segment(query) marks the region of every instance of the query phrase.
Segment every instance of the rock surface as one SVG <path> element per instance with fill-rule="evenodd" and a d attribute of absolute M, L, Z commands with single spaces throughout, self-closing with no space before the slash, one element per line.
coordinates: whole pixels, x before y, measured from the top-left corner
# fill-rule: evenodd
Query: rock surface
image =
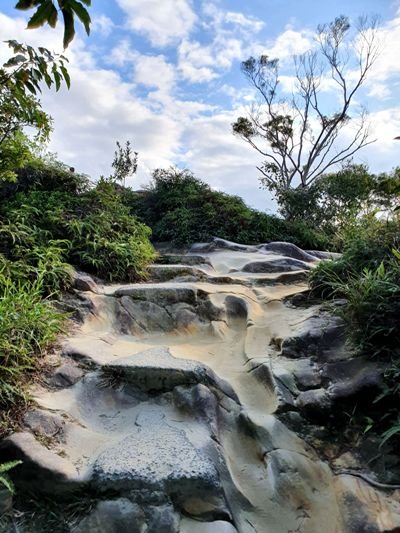
<path fill-rule="evenodd" d="M 346 403 L 361 395 L 372 396 L 381 388 L 382 367 L 354 357 L 344 344 L 343 325 L 338 318 L 301 298 L 307 289 L 307 273 L 327 254 L 304 251 L 288 243 L 271 243 L 250 247 L 215 238 L 211 243 L 196 244 L 186 255 L 165 255 L 165 262 L 151 268 L 152 280 L 142 284 L 100 286 L 81 275 L 75 282 L 76 292 L 67 305 L 79 307 L 76 317 L 81 323 L 64 343 L 62 364 L 34 394 L 36 405 L 24 417 L 24 431 L 11 436 L 1 444 L 1 457 L 25 461 L 12 473 L 18 489 L 50 494 L 62 501 L 67 490 L 79 503 L 83 493 L 97 503 L 81 510 L 79 522 L 70 528 L 76 533 L 112 532 L 147 533 L 320 533 L 347 533 L 396 531 L 400 526 L 400 491 L 382 490 L 353 475 L 340 473 L 340 469 L 360 468 L 360 462 L 352 456 L 341 455 L 329 464 L 308 442 L 310 435 L 323 439 L 325 421 L 343 412 Z M 25 525 L 20 530 L 25 533 L 30 529 Z"/>

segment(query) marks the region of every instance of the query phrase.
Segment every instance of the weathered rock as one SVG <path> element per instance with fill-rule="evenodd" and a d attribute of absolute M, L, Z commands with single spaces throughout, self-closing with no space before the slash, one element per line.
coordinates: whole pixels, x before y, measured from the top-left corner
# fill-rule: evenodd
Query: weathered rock
<path fill-rule="evenodd" d="M 75 271 L 74 276 L 73 284 L 74 288 L 80 291 L 87 292 L 85 291 L 92 292 L 96 294 L 100 292 L 98 287 L 96 283 L 90 275 L 81 272 Z"/>
<path fill-rule="evenodd" d="M 330 380 L 329 392 L 333 402 L 339 403 L 342 400 L 348 400 L 353 398 L 373 400 L 384 386 L 383 374 L 384 370 L 379 364 L 367 360 L 361 357 L 356 357 L 348 360 L 329 363 L 323 366 L 323 373 L 324 377 Z"/>
<path fill-rule="evenodd" d="M 282 343 L 281 350 L 282 355 L 292 358 L 311 357 L 320 357 L 326 352 L 334 352 L 340 346 L 342 347 L 344 343 L 344 326 L 343 321 L 339 318 L 327 313 L 322 313 L 311 317 L 298 325 L 291 337 L 285 338 Z"/>
<path fill-rule="evenodd" d="M 375 489 L 366 482 L 360 478 L 348 475 L 341 475 L 336 477 L 336 488 L 338 500 L 341 506 L 345 528 L 345 533 L 397 533 L 400 529 L 400 502 L 398 497 L 392 497 L 390 493 L 384 493 Z"/>
<path fill-rule="evenodd" d="M 62 301 L 53 301 L 53 304 L 61 311 L 69 313 L 70 317 L 78 322 L 83 323 L 86 318 L 90 313 L 94 311 L 94 306 L 92 300 L 85 294 L 74 291 L 74 293 L 67 293 L 63 295 Z"/>
<path fill-rule="evenodd" d="M 190 254 L 194 254 L 211 252 L 220 249 L 224 249 L 232 251 L 257 252 L 257 246 L 244 245 L 236 243 L 220 238 L 214 237 L 211 242 L 205 243 L 196 243 L 192 245 L 189 251 Z"/>
<path fill-rule="evenodd" d="M 24 423 L 33 433 L 50 437 L 54 437 L 63 433 L 65 422 L 63 418 L 59 415 L 45 410 L 34 409 L 27 412 L 24 416 Z"/>
<path fill-rule="evenodd" d="M 301 249 L 295 245 L 291 243 L 285 242 L 272 242 L 267 244 L 262 244 L 257 247 L 260 250 L 264 251 L 273 252 L 281 255 L 299 260 L 303 262 L 314 262 L 318 260 L 316 256 Z"/>
<path fill-rule="evenodd" d="M 324 417 L 332 411 L 332 400 L 329 392 L 324 389 L 315 389 L 299 393 L 295 405 L 308 417 L 314 419 L 314 418 L 318 419 Z"/>
<path fill-rule="evenodd" d="M 172 506 L 167 504 L 168 505 L 152 506 L 148 506 L 145 510 L 147 518 L 147 528 L 148 533 L 179 533 L 180 517 L 179 515 Z"/>
<path fill-rule="evenodd" d="M 118 498 L 120 499 L 100 502 L 92 513 L 81 521 L 77 527 L 73 529 L 72 533 L 145 533 L 149 532 L 146 522 L 145 515 L 141 507 L 125 498 Z"/>
<path fill-rule="evenodd" d="M 113 295 L 117 297 L 128 296 L 133 300 L 144 301 L 155 303 L 161 306 L 179 303 L 186 303 L 191 305 L 195 305 L 197 300 L 197 291 L 195 288 L 155 285 L 142 286 L 137 285 L 133 286 L 123 287 L 116 290 Z"/>
<path fill-rule="evenodd" d="M 58 367 L 57 367 L 53 374 L 47 379 L 48 384 L 52 386 L 60 388 L 69 387 L 73 385 L 79 381 L 83 377 L 83 372 L 81 368 L 74 364 L 70 361 L 67 361 Z"/>
<path fill-rule="evenodd" d="M 187 518 L 183 518 L 181 522 L 180 529 L 180 533 L 237 533 L 237 529 L 230 523 L 225 521 L 220 520 L 211 522 L 200 522 Z"/>
<path fill-rule="evenodd" d="M 342 255 L 341 253 L 329 252 L 325 251 L 307 250 L 306 253 L 315 257 L 316 258 L 324 260 L 332 260 L 339 259 Z"/>
<path fill-rule="evenodd" d="M 146 301 L 135 301 L 126 295 L 119 299 L 122 307 L 127 313 L 131 320 L 129 328 L 126 328 L 126 323 L 124 329 L 128 329 L 131 333 L 138 333 L 150 331 L 172 331 L 175 327 L 175 322 L 173 318 L 166 310 L 166 309 L 154 303 Z"/>
<path fill-rule="evenodd" d="M 75 467 L 67 460 L 54 453 L 39 443 L 32 434 L 24 432 L 19 433 L 15 433 L 3 440 L 0 446 L 1 456 L 5 461 L 14 460 L 20 460 L 24 463 L 18 466 L 13 472 L 13 477 L 18 485 L 33 489 L 36 491 L 52 493 L 55 491 L 61 492 L 78 488 L 84 480 L 79 476 Z M 40 485 L 36 482 L 40 478 Z"/>
<path fill-rule="evenodd" d="M 302 270 L 310 270 L 311 268 L 309 264 L 305 262 L 296 259 L 288 258 L 276 259 L 273 258 L 263 261 L 258 260 L 253 262 L 247 263 L 242 269 L 243 272 L 256 273 L 269 273 L 286 272 Z"/>
<path fill-rule="evenodd" d="M 152 279 L 159 281 L 171 281 L 169 280 L 181 281 L 185 276 L 189 276 L 193 277 L 195 281 L 198 280 L 207 279 L 207 275 L 201 270 L 190 265 L 181 265 L 153 265 L 149 267 L 150 274 Z"/>
<path fill-rule="evenodd" d="M 193 446 L 183 430 L 177 429 L 159 421 L 154 421 L 153 427 L 146 426 L 138 427 L 137 432 L 131 434 L 99 455 L 93 466 L 92 484 L 100 491 L 113 490 L 138 490 L 150 492 L 162 492 L 169 495 L 178 501 L 185 500 L 189 494 L 201 496 L 205 499 L 221 492 L 219 475 L 211 459 Z"/>
<path fill-rule="evenodd" d="M 198 383 L 202 383 L 216 388 L 234 400 L 238 402 L 238 398 L 229 384 L 218 378 L 212 370 L 206 366 L 200 363 L 186 359 L 179 359 L 172 356 L 167 348 L 163 347 L 150 349 L 127 358 L 120 359 L 112 363 L 103 366 L 104 370 L 117 372 L 119 376 L 124 376 L 125 380 L 129 382 L 142 387 L 146 390 L 171 390 L 175 387 L 181 385 L 194 385 Z"/>

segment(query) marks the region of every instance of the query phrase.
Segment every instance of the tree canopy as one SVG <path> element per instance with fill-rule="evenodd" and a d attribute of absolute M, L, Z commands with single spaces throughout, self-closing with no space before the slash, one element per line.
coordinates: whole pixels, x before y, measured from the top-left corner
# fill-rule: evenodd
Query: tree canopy
<path fill-rule="evenodd" d="M 379 49 L 376 28 L 376 20 L 360 19 L 353 31 L 347 17 L 339 16 L 332 23 L 319 26 L 315 38 L 315 46 L 305 53 L 293 57 L 294 85 L 292 96 L 282 88 L 279 60 L 263 55 L 258 58 L 252 57 L 242 63 L 242 70 L 252 86 L 256 89 L 257 99 L 247 117 L 239 117 L 233 125 L 233 132 L 241 137 L 266 158 L 259 168 L 262 174 L 261 182 L 276 193 L 294 187 L 308 187 L 331 167 L 347 160 L 360 149 L 372 142 L 369 133 L 366 113 L 363 108 L 355 109 L 354 102 L 355 96 L 364 83 L 371 68 L 377 58 Z M 337 105 L 327 101 L 325 91 L 327 83 L 335 89 Z M 348 124 L 356 127 L 341 135 Z"/>

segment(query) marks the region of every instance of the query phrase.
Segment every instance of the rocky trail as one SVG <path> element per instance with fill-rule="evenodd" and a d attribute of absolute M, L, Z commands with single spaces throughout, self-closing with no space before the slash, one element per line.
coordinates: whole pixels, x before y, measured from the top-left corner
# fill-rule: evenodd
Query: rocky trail
<path fill-rule="evenodd" d="M 379 375 L 371 363 L 352 357 L 345 347 L 341 321 L 318 305 L 305 304 L 301 296 L 307 289 L 307 274 L 324 254 L 304 251 L 284 242 L 248 247 L 216 239 L 211 243 L 194 246 L 187 255 L 164 255 L 164 264 L 153 265 L 149 283 L 100 286 L 84 275 L 77 282 L 76 302 L 80 322 L 66 340 L 46 382 L 36 386 L 33 392 L 35 404 L 24 417 L 24 430 L 13 434 L 1 443 L 1 456 L 7 459 L 21 458 L 24 464 L 15 469 L 17 488 L 60 500 L 90 495 L 95 502 L 71 522 L 68 529 L 73 533 L 115 532 L 172 533 L 344 533 L 400 531 L 400 491 L 385 487 L 381 489 L 368 482 L 368 472 L 358 476 L 354 458 L 340 457 L 329 463 L 303 438 L 311 418 L 322 424 L 346 399 L 379 386 Z M 48 531 L 45 521 L 41 527 L 26 525 L 17 531 Z"/>

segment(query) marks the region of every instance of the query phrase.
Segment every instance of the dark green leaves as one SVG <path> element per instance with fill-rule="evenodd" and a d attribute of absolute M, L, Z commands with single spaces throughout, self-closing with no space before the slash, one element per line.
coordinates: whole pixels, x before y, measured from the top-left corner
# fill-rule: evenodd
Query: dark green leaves
<path fill-rule="evenodd" d="M 92 0 L 57 0 L 57 7 L 54 0 L 19 0 L 15 6 L 16 9 L 23 10 L 37 9 L 28 22 L 27 29 L 36 29 L 48 23 L 54 29 L 58 20 L 58 10 L 61 11 L 64 24 L 64 32 L 63 43 L 65 49 L 70 43 L 73 39 L 75 35 L 75 17 L 77 17 L 83 25 L 87 34 L 90 35 L 90 27 L 91 21 L 90 16 L 85 6 L 90 7 Z"/>
<path fill-rule="evenodd" d="M 70 85 L 70 78 L 65 65 L 68 61 L 65 57 L 51 53 L 47 48 L 39 47 L 37 50 L 30 46 L 21 44 L 15 41 L 6 42 L 13 51 L 15 55 L 10 58 L 0 71 L 0 86 L 5 85 L 15 92 L 21 94 L 28 92 L 32 94 L 36 94 L 41 91 L 41 84 L 44 82 L 49 89 L 54 83 L 57 91 L 60 89 L 63 80 L 69 89 Z"/>

